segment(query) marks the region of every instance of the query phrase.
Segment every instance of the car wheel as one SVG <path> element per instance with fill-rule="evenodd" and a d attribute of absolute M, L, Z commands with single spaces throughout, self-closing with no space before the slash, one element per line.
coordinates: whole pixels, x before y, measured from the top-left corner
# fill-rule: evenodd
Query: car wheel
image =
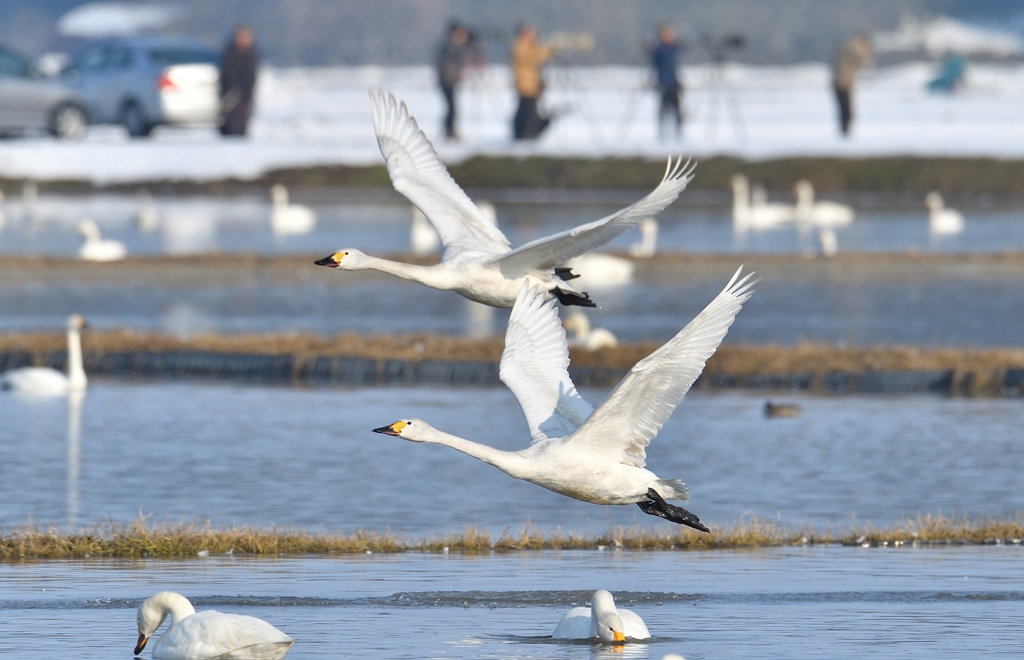
<path fill-rule="evenodd" d="M 129 102 L 123 107 L 121 113 L 121 123 L 131 137 L 144 137 L 149 135 L 153 127 L 148 120 L 140 107 L 135 102 Z"/>
<path fill-rule="evenodd" d="M 87 118 L 83 109 L 76 105 L 68 103 L 58 106 L 51 115 L 50 128 L 51 134 L 61 139 L 81 139 L 85 135 L 87 128 Z"/>

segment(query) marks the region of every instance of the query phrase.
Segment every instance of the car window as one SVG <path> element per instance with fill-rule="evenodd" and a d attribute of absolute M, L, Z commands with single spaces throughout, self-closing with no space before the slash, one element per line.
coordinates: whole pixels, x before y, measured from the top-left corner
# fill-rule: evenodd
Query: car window
<path fill-rule="evenodd" d="M 156 64 L 162 66 L 168 66 L 182 64 L 205 63 L 212 64 L 216 64 L 217 60 L 216 54 L 212 51 L 202 49 L 190 48 L 174 48 L 166 47 L 164 48 L 154 48 L 149 51 L 149 57 Z"/>
<path fill-rule="evenodd" d="M 108 47 L 104 46 L 90 48 L 83 51 L 76 57 L 70 68 L 84 71 L 101 69 L 106 66 L 108 59 Z"/>
<path fill-rule="evenodd" d="M 0 50 L 0 75 L 6 76 L 25 77 L 29 76 L 29 64 L 25 61 L 12 53 L 6 51 Z"/>
<path fill-rule="evenodd" d="M 132 53 L 128 48 L 121 46 L 112 46 L 107 53 L 107 66 L 112 69 L 122 69 L 127 68 L 131 65 L 132 59 Z"/>

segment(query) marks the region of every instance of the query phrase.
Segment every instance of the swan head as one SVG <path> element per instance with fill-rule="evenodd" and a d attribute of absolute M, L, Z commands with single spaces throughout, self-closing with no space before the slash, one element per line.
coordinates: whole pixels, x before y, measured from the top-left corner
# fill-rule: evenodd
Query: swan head
<path fill-rule="evenodd" d="M 938 210 L 944 208 L 944 201 L 940 193 L 936 191 L 930 191 L 925 198 L 925 206 L 930 210 Z"/>
<path fill-rule="evenodd" d="M 164 591 L 153 595 L 146 599 L 138 608 L 137 616 L 138 640 L 134 652 L 137 656 L 144 649 L 150 636 L 158 629 L 169 614 L 175 622 L 196 612 L 190 602 L 183 596 L 175 592 Z"/>
<path fill-rule="evenodd" d="M 364 262 L 365 254 L 360 251 L 353 248 L 345 248 L 314 262 L 317 265 L 341 269 L 342 270 L 355 270 L 364 268 Z"/>
<path fill-rule="evenodd" d="M 434 429 L 425 422 L 417 419 L 405 419 L 397 421 L 390 425 L 373 429 L 373 432 L 391 436 L 398 437 L 415 442 L 430 442 L 429 434 Z"/>
<path fill-rule="evenodd" d="M 88 238 L 99 238 L 100 234 L 99 229 L 95 222 L 89 218 L 82 218 L 76 223 L 75 228 L 77 233 Z"/>
<path fill-rule="evenodd" d="M 621 643 L 625 642 L 624 625 L 617 611 L 612 594 L 605 590 L 597 590 L 591 598 L 591 635 L 599 637 L 604 643 Z"/>
<path fill-rule="evenodd" d="M 746 177 L 741 174 L 734 174 L 731 178 L 731 185 L 734 192 L 747 191 L 749 185 Z"/>
<path fill-rule="evenodd" d="M 78 314 L 71 314 L 67 319 L 67 324 L 66 326 L 68 330 L 79 330 L 88 327 L 88 324 L 82 316 Z"/>
<path fill-rule="evenodd" d="M 804 179 L 800 179 L 794 186 L 794 192 L 798 199 L 813 199 L 814 191 L 812 184 L 808 181 Z"/>
<path fill-rule="evenodd" d="M 287 189 L 281 184 L 275 184 L 271 186 L 269 193 L 272 201 L 279 204 L 287 204 L 289 200 Z"/>

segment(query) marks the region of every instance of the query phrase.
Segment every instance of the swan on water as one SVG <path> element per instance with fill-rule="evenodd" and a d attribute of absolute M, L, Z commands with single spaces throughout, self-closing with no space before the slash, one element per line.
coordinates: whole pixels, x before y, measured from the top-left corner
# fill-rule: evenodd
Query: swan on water
<path fill-rule="evenodd" d="M 140 189 L 137 194 L 136 228 L 141 232 L 148 233 L 154 231 L 159 225 L 159 216 L 154 206 L 151 194 L 145 189 Z"/>
<path fill-rule="evenodd" d="M 769 203 L 760 198 L 757 204 L 752 203 L 748 179 L 743 174 L 736 174 L 730 179 L 733 193 L 733 220 L 734 228 L 738 230 L 771 228 L 793 222 L 795 218 L 795 208 L 789 205 L 780 203 Z"/>
<path fill-rule="evenodd" d="M 962 232 L 965 224 L 962 214 L 957 210 L 945 207 L 944 201 L 940 193 L 936 191 L 930 191 L 925 198 L 925 205 L 929 212 L 929 232 L 933 235 L 954 235 Z"/>
<path fill-rule="evenodd" d="M 822 227 L 835 227 L 848 225 L 854 220 L 855 214 L 854 210 L 851 206 L 831 201 L 816 201 L 813 185 L 809 181 L 801 179 L 793 186 L 796 197 L 796 218 L 798 223 Z"/>
<path fill-rule="evenodd" d="M 84 236 L 85 240 L 79 248 L 77 253 L 79 258 L 83 260 L 97 262 L 106 262 L 122 260 L 127 256 L 127 250 L 124 244 L 118 241 L 102 238 L 98 227 L 94 221 L 88 218 L 83 218 L 76 223 L 76 232 Z"/>
<path fill-rule="evenodd" d="M 272 201 L 271 216 L 271 226 L 273 233 L 278 235 L 305 234 L 313 230 L 316 224 L 315 215 L 311 208 L 303 205 L 290 203 L 288 192 L 284 185 L 278 183 L 270 187 L 270 196 Z"/>
<path fill-rule="evenodd" d="M 153 648 L 153 659 L 158 660 L 183 660 L 224 658 L 275 659 L 283 657 L 294 640 L 267 622 L 251 616 L 223 613 L 211 610 L 197 613 L 188 599 L 176 592 L 164 591 L 149 597 L 139 606 L 137 614 L 138 640 L 134 650 L 136 656 L 142 652 L 151 636 L 170 614 L 172 620 L 170 626 L 159 638 Z"/>
<path fill-rule="evenodd" d="M 340 250 L 314 263 L 343 270 L 374 269 L 443 290 L 452 290 L 469 299 L 496 307 L 511 307 L 524 281 L 539 285 L 565 305 L 595 306 L 588 296 L 568 283 L 574 276 L 564 264 L 570 259 L 603 245 L 634 227 L 642 220 L 661 211 L 676 199 L 692 178 L 694 167 L 687 161 L 669 159 L 663 180 L 654 191 L 635 204 L 603 219 L 531 242 L 512 250 L 508 239 L 491 223 L 451 177 L 431 144 L 403 103 L 399 103 L 393 95 L 380 90 L 370 93 L 373 121 L 378 142 L 394 187 L 425 214 L 439 234 L 444 250 L 440 263 L 428 267 L 372 257 L 351 247 Z"/>
<path fill-rule="evenodd" d="M 587 314 L 581 310 L 575 309 L 563 320 L 563 326 L 570 335 L 568 341 L 570 347 L 578 347 L 590 350 L 598 350 L 604 348 L 614 347 L 618 345 L 618 340 L 612 332 L 604 328 L 592 328 Z"/>
<path fill-rule="evenodd" d="M 646 448 L 676 408 L 726 334 L 740 308 L 753 292 L 752 273 L 741 278 L 741 267 L 714 300 L 670 341 L 636 364 L 596 410 L 579 395 L 568 374 L 568 345 L 553 301 L 537 288 L 524 283 L 510 315 L 498 376 L 512 392 L 522 408 L 532 440 L 528 449 L 505 451 L 442 432 L 417 419 L 404 419 L 373 431 L 414 441 L 448 446 L 494 466 L 512 476 L 578 500 L 605 505 L 637 504 L 646 513 L 707 532 L 696 515 L 665 500 L 687 500 L 687 488 L 680 479 L 661 479 L 645 468 Z"/>
<path fill-rule="evenodd" d="M 552 634 L 553 639 L 598 639 L 606 643 L 621 643 L 627 639 L 645 640 L 651 637 L 648 629 L 642 618 L 630 610 L 616 607 L 612 594 L 605 590 L 598 590 L 592 595 L 589 607 L 576 607 L 569 610 L 563 617 Z"/>
<path fill-rule="evenodd" d="M 81 393 L 87 389 L 87 378 L 83 367 L 80 330 L 88 325 L 79 314 L 73 314 L 68 317 L 66 326 L 67 348 L 67 374 L 48 367 L 28 367 L 11 370 L 0 374 L 0 389 L 18 393 L 39 396 L 63 396 L 72 393 Z"/>
<path fill-rule="evenodd" d="M 641 240 L 629 247 L 629 253 L 635 257 L 649 258 L 655 256 L 657 249 L 657 242 L 659 227 L 658 221 L 654 218 L 646 218 L 639 223 L 638 228 L 641 234 Z"/>

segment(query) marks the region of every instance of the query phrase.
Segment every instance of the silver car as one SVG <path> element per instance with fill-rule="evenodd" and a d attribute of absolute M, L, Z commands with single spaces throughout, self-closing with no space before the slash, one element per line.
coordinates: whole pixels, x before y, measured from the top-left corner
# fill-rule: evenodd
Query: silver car
<path fill-rule="evenodd" d="M 84 100 L 77 92 L 59 79 L 44 76 L 28 59 L 9 49 L 0 47 L 0 135 L 43 129 L 60 138 L 79 139 L 86 133 L 88 117 Z"/>
<path fill-rule="evenodd" d="M 147 35 L 110 39 L 87 46 L 74 56 L 62 73 L 62 78 L 79 92 L 85 100 L 90 122 L 122 124 L 132 137 L 146 137 L 157 125 L 217 126 L 220 116 L 218 89 L 218 53 L 202 42 L 185 37 Z"/>

